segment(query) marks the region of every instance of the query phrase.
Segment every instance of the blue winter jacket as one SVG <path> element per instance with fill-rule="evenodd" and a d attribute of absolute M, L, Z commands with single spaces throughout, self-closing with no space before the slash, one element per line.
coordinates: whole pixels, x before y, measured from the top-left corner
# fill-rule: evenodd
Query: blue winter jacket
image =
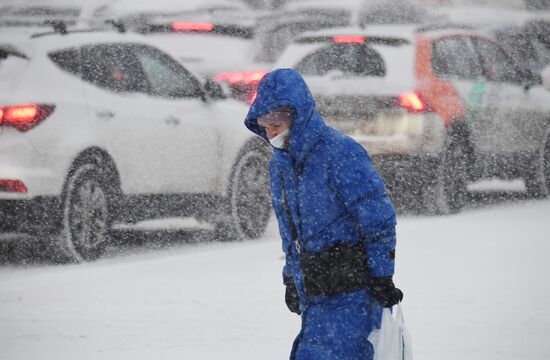
<path fill-rule="evenodd" d="M 316 109 L 313 97 L 302 77 L 293 69 L 280 69 L 269 73 L 260 81 L 256 96 L 244 123 L 250 130 L 266 139 L 265 131 L 258 125 L 257 118 L 277 108 L 284 106 L 290 107 L 294 110 L 287 151 L 275 148 L 270 165 L 270 172 L 273 207 L 278 221 L 280 234 L 286 259 L 284 274 L 292 276 L 298 291 L 302 309 L 311 303 L 330 302 L 329 296 L 305 297 L 303 277 L 299 264 L 298 248 L 302 252 L 319 252 L 338 245 L 356 246 L 363 239 L 371 276 L 391 276 L 394 272 L 394 262 L 392 252 L 396 244 L 395 228 L 396 218 L 394 209 L 388 197 L 382 180 L 371 164 L 366 150 L 351 138 L 326 125 Z M 297 233 L 297 244 L 293 238 L 291 227 L 283 201 L 284 191 Z"/>

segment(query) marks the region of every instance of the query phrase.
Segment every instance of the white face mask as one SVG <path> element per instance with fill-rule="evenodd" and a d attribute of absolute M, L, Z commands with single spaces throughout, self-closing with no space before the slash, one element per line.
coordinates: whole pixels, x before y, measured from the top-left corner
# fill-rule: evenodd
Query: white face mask
<path fill-rule="evenodd" d="M 286 148 L 286 144 L 289 134 L 289 129 L 287 129 L 270 139 L 269 141 L 272 146 L 279 149 L 283 149 Z"/>

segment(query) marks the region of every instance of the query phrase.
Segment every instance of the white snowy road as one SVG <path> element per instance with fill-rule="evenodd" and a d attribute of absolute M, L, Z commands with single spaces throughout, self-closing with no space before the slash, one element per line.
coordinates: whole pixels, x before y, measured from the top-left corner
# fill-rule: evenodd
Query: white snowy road
<path fill-rule="evenodd" d="M 285 309 L 280 273 L 283 262 L 276 227 L 273 221 L 265 237 L 255 242 L 231 243 L 177 244 L 167 249 L 147 250 L 134 248 L 128 253 L 114 255 L 93 263 L 77 265 L 0 265 L 0 360 L 67 359 L 286 359 L 300 320 Z M 399 217 L 396 284 L 405 292 L 404 313 L 414 341 L 416 360 L 507 360 L 548 359 L 550 355 L 550 286 L 546 276 L 550 273 L 550 200 L 529 200 L 468 210 L 458 215 L 442 217 Z"/>

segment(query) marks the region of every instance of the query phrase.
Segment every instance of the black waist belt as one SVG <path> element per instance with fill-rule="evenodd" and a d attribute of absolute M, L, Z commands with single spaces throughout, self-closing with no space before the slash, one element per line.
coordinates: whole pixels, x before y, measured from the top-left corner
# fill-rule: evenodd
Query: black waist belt
<path fill-rule="evenodd" d="M 316 253 L 304 253 L 301 255 L 300 262 L 301 269 L 304 276 L 304 283 L 306 295 L 333 295 L 341 293 L 351 292 L 368 286 L 369 280 L 367 263 L 368 263 L 363 245 L 362 243 L 353 247 L 338 246 Z"/>
<path fill-rule="evenodd" d="M 300 254 L 300 265 L 304 278 L 304 283 L 306 295 L 314 296 L 319 295 L 333 295 L 341 293 L 350 292 L 367 287 L 369 282 L 367 259 L 363 245 L 363 241 L 358 245 L 349 247 L 343 246 L 338 246 L 316 253 L 302 252 L 299 241 L 297 228 L 293 220 L 286 196 L 285 181 L 281 171 L 280 176 L 282 187 L 282 200 L 288 219 L 297 254 Z"/>

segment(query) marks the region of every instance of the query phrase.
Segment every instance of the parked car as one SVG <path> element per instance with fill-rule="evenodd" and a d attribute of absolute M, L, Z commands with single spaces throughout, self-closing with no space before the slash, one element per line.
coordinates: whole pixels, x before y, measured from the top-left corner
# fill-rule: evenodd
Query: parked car
<path fill-rule="evenodd" d="M 265 62 L 275 62 L 281 54 L 294 38 L 307 31 L 313 31 L 330 28 L 371 24 L 418 24 L 432 19 L 428 9 L 421 5 L 409 0 L 387 0 L 382 2 L 373 0 L 342 0 L 338 1 L 324 0 L 295 0 L 286 2 L 283 7 L 267 16 L 263 16 L 257 27 L 257 45 L 263 50 L 258 53 Z"/>
<path fill-rule="evenodd" d="M 502 1 L 496 1 L 482 2 L 473 0 L 471 1 L 458 1 L 446 3 L 440 6 L 431 6 L 431 13 L 439 17 L 446 19 L 447 22 L 464 24 L 478 28 L 504 26 L 522 26 L 533 19 L 542 18 L 549 19 L 550 12 L 546 11 L 538 11 L 536 12 L 528 10 L 521 1 L 510 1 L 507 5 Z"/>
<path fill-rule="evenodd" d="M 319 110 L 330 124 L 350 135 L 363 144 L 384 176 L 393 195 L 397 196 L 400 189 L 406 189 L 428 211 L 438 213 L 458 211 L 464 204 L 468 181 L 488 177 L 525 178 L 528 191 L 534 195 L 547 195 L 550 185 L 550 94 L 540 86 L 540 78 L 520 70 L 509 56 L 497 43 L 477 32 L 455 28 L 406 26 L 370 26 L 363 28 L 344 28 L 308 33 L 296 38 L 274 67 L 291 67 L 301 72 L 314 93 Z"/>
<path fill-rule="evenodd" d="M 256 62 L 255 29 L 257 13 L 235 2 L 223 1 L 215 1 L 211 3 L 196 2 L 176 4 L 172 2 L 161 7 L 156 3 L 144 3 L 137 7 L 130 1 L 122 1 L 113 4 L 104 14 L 105 19 L 111 17 L 125 26 L 129 31 L 138 32 L 170 53 L 186 66 L 207 79 L 213 79 L 220 84 L 229 95 L 247 102 L 250 95 L 248 88 L 251 84 L 255 87 L 265 72 L 259 71 L 267 68 L 267 64 Z"/>
<path fill-rule="evenodd" d="M 190 67 L 207 79 L 211 79 L 222 84 L 230 96 L 246 102 L 250 100 L 250 87 L 255 88 L 261 78 L 265 73 L 264 69 L 268 67 L 267 64 L 254 62 L 254 28 L 250 25 L 223 22 L 215 19 L 199 17 L 195 15 L 189 18 L 181 16 L 166 16 L 149 18 L 133 29 L 168 50 L 183 63 Z"/>
<path fill-rule="evenodd" d="M 520 27 L 508 26 L 494 29 L 489 32 L 512 58 L 516 64 L 522 68 L 533 72 L 539 74 L 546 65 L 550 64 L 550 46 L 541 41 L 543 34 L 530 27 L 524 26 Z"/>
<path fill-rule="evenodd" d="M 44 3 L 38 4 L 30 4 L 14 3 L 9 6 L 7 6 L 0 11 L 0 27 L 14 27 L 37 26 L 41 27 L 45 26 L 45 21 L 56 18 L 72 25 L 76 25 L 79 16 L 81 11 L 80 7 L 72 5 L 68 5 L 67 3 L 61 4 L 55 2 L 51 4 Z"/>
<path fill-rule="evenodd" d="M 44 28 L 50 26 L 46 23 L 53 20 L 60 21 L 70 26 L 86 26 L 93 22 L 93 19 L 101 15 L 105 5 L 109 0 L 99 0 L 91 2 L 84 0 L 74 0 L 70 1 L 60 0 L 32 0 L 28 1 L 4 0 L 0 9 L 0 29 L 9 28 L 16 28 L 20 30 L 27 28 L 35 28 L 34 31 L 38 28 Z"/>
<path fill-rule="evenodd" d="M 256 43 L 260 50 L 258 54 L 260 61 L 271 63 L 276 61 L 295 36 L 307 31 L 313 31 L 327 28 L 336 27 L 348 26 L 354 22 L 361 7 L 363 6 L 364 0 L 342 0 L 337 2 L 326 0 L 306 0 L 304 1 L 291 1 L 287 3 L 280 9 L 262 17 L 258 24 L 256 31 L 257 35 Z"/>
<path fill-rule="evenodd" d="M 76 32 L 66 31 L 35 35 L 30 37 L 2 39 L 0 48 L 0 232 L 42 233 L 54 234 L 54 244 L 74 261 L 91 260 L 101 255 L 113 223 L 138 221 L 146 218 L 171 215 L 192 216 L 214 223 L 224 238 L 256 238 L 264 232 L 270 212 L 270 199 L 267 175 L 268 146 L 245 130 L 242 123 L 248 108 L 239 101 L 219 98 L 220 93 L 212 83 L 204 84 L 188 69 L 140 35 L 105 32 Z"/>

